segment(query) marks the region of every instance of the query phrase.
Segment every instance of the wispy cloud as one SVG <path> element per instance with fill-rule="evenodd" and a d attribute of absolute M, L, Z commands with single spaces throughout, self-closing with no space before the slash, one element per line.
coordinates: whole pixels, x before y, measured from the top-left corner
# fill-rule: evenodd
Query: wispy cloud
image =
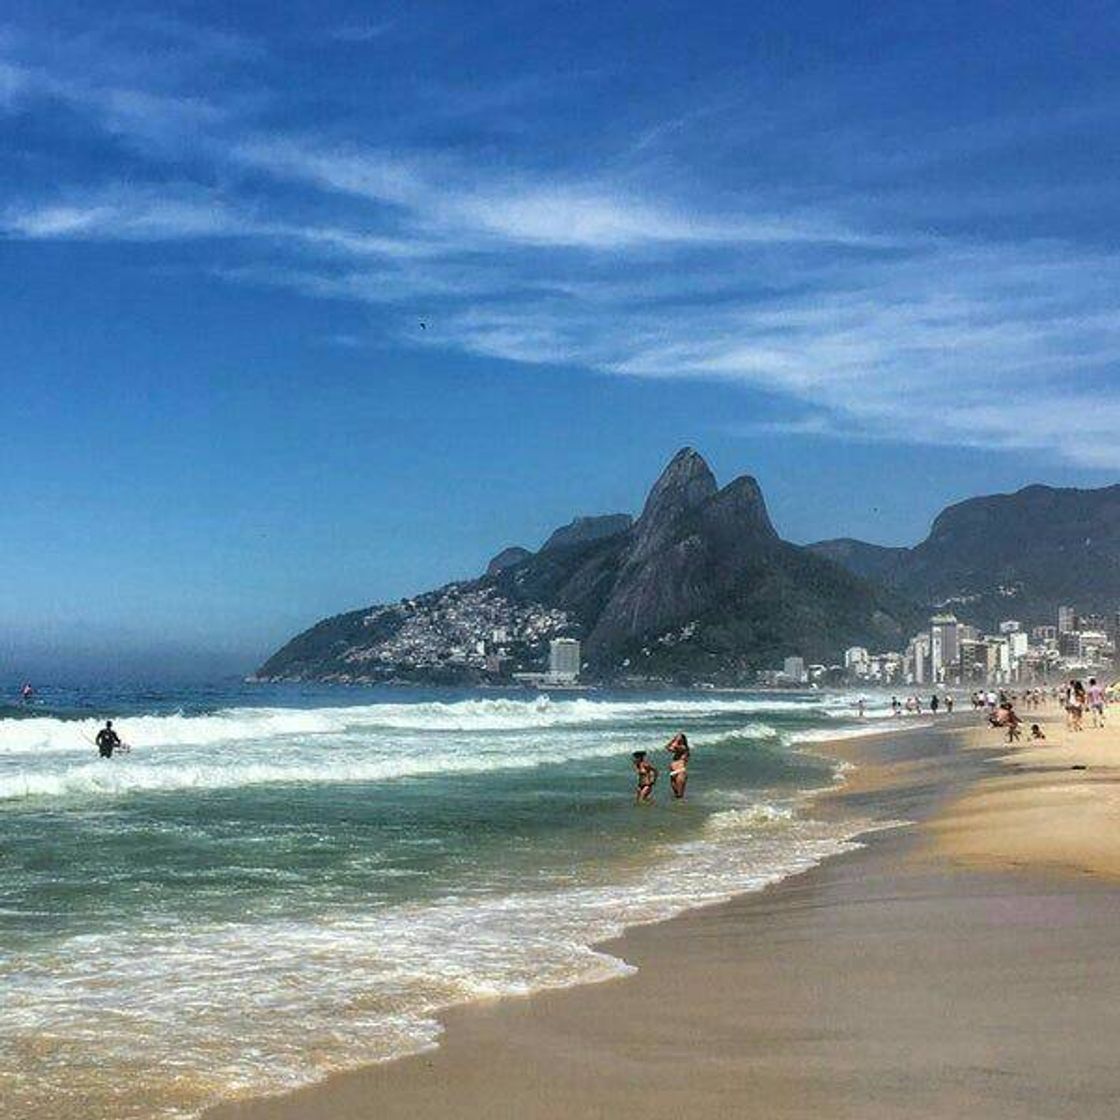
<path fill-rule="evenodd" d="M 173 192 L 114 188 L 86 194 L 63 201 L 9 207 L 0 214 L 0 229 L 9 236 L 35 240 L 173 240 L 239 234 L 245 225 L 221 203 L 196 191 L 188 191 L 177 197 Z"/>
<path fill-rule="evenodd" d="M 690 210 L 651 201 L 610 183 L 587 181 L 539 183 L 526 176 L 487 174 L 452 161 L 349 148 L 328 149 L 284 138 L 258 140 L 239 145 L 234 154 L 238 160 L 268 174 L 408 211 L 416 227 L 454 231 L 464 238 L 483 237 L 531 246 L 582 249 L 601 252 L 657 243 L 791 242 L 796 241 L 861 242 L 869 238 L 815 216 L 756 213 L 713 216 L 698 208 Z"/>
<path fill-rule="evenodd" d="M 394 318 L 420 299 L 433 309 L 422 344 L 514 362 L 580 366 L 609 376 L 711 380 L 763 389 L 788 405 L 790 418 L 771 422 L 774 435 L 899 440 L 915 444 L 968 445 L 1027 451 L 1094 468 L 1120 468 L 1120 407 L 1093 387 L 1120 367 L 1119 256 L 1107 246 L 1038 240 L 913 234 L 913 219 L 884 234 L 886 204 L 872 208 L 858 190 L 840 188 L 816 198 L 760 189 L 706 190 L 702 175 L 682 168 L 651 181 L 629 165 L 542 167 L 425 145 L 361 141 L 341 126 L 331 135 L 263 129 L 246 106 L 276 91 L 245 90 L 217 102 L 185 78 L 192 68 L 256 57 L 256 43 L 170 24 L 147 31 L 174 41 L 175 80 L 153 79 L 150 68 L 127 61 L 72 74 L 39 58 L 0 53 L 0 106 L 24 108 L 38 99 L 65 103 L 105 135 L 132 140 L 150 176 L 106 185 L 79 184 L 0 202 L 0 225 L 9 238 L 145 241 L 226 238 L 252 245 L 236 263 L 216 258 L 209 271 L 235 283 L 278 285 L 309 296 L 387 309 L 381 331 L 409 345 L 419 341 Z M 675 115 L 619 147 L 641 157 L 707 114 L 702 109 Z M 329 32 L 346 42 L 372 41 L 389 29 L 373 23 Z M 982 128 L 947 140 L 945 150 L 975 154 L 986 141 Z M 904 151 L 895 158 L 868 158 L 866 175 L 889 176 L 911 158 Z M 1014 126 L 1003 119 L 991 135 L 1004 145 Z M 1036 121 L 1026 134 L 1047 134 Z"/>

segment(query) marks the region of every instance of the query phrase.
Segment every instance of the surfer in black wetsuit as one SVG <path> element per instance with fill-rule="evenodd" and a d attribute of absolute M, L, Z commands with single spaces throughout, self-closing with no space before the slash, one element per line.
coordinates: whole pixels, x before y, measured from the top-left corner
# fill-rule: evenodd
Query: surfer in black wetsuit
<path fill-rule="evenodd" d="M 115 749 L 122 746 L 122 742 L 117 733 L 113 730 L 112 721 L 108 720 L 105 727 L 100 730 L 96 737 L 96 743 L 101 758 L 111 758 Z"/>

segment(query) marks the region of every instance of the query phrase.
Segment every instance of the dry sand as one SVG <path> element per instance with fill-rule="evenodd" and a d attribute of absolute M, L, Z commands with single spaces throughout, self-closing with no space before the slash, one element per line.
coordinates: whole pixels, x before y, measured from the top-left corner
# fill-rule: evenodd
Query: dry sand
<path fill-rule="evenodd" d="M 1120 1115 L 1120 891 L 1077 821 L 1094 791 L 1110 791 L 1103 773 L 1034 771 L 1066 762 L 1065 754 L 1020 755 L 1004 766 L 994 760 L 993 740 L 969 735 L 970 750 L 943 728 L 835 748 L 865 763 L 843 794 L 816 809 L 922 823 L 867 836 L 866 847 L 762 892 L 633 932 L 603 948 L 638 966 L 637 975 L 605 984 L 463 1008 L 447 1014 L 443 1045 L 429 1054 L 349 1073 L 288 1096 L 221 1106 L 207 1120 L 380 1120 L 384 1118 L 736 1118 L 862 1120 L 885 1118 L 1110 1118 Z M 1002 819 L 1029 812 L 1048 822 L 1031 844 Z M 1087 759 L 1091 735 L 1068 747 Z M 1112 757 L 1101 736 L 1100 765 Z M 1046 808 L 1030 808 L 1033 787 Z M 1056 872 L 1057 865 L 1084 868 L 1077 874 Z"/>
<path fill-rule="evenodd" d="M 1001 773 L 982 779 L 928 824 L 938 854 L 959 863 L 977 866 L 1062 869 L 1120 880 L 1120 711 L 1115 709 L 1107 727 L 1094 730 L 1088 717 L 1080 733 L 1068 730 L 1064 719 L 1051 708 L 1045 714 L 1024 712 L 1023 738 L 1016 744 L 1005 744 L 1003 732 L 980 727 L 966 734 L 966 745 L 974 749 L 1001 749 Z M 1031 742 L 1029 728 L 1034 721 L 1041 724 L 1047 739 Z"/>

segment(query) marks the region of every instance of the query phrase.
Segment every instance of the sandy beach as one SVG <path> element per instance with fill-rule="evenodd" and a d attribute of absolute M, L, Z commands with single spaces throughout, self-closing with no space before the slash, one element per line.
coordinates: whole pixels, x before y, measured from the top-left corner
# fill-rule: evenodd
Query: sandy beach
<path fill-rule="evenodd" d="M 460 1008 L 447 1014 L 440 1048 L 422 1055 L 349 1073 L 287 1096 L 232 1103 L 210 1111 L 207 1120 L 295 1120 L 402 1117 L 852 1117 L 1113 1117 L 1120 1092 L 1115 1040 L 1120 1034 L 1120 841 L 1117 794 L 1120 735 L 1115 728 L 1072 735 L 1051 719 L 1046 744 L 1009 749 L 971 714 L 953 717 L 934 729 L 844 743 L 828 748 L 859 765 L 842 791 L 817 803 L 813 810 L 913 823 L 867 834 L 863 848 L 761 892 L 634 931 L 602 948 L 638 967 L 634 976 L 608 983 Z"/>

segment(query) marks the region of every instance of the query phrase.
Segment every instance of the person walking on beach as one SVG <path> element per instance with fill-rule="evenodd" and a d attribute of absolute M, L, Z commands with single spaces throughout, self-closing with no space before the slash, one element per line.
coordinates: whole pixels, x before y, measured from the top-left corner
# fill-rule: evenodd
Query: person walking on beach
<path fill-rule="evenodd" d="M 949 715 L 953 714 L 954 700 L 951 695 L 947 694 L 944 701 L 946 712 Z"/>
<path fill-rule="evenodd" d="M 930 711 L 935 717 L 938 713 L 940 702 L 939 698 L 937 694 L 932 694 L 930 702 Z"/>
<path fill-rule="evenodd" d="M 1008 701 L 1004 710 L 1006 714 L 1005 719 L 1008 733 L 1007 738 L 1009 743 L 1014 742 L 1019 740 L 1021 736 L 1020 727 L 1021 721 L 1010 701 Z"/>
<path fill-rule="evenodd" d="M 677 734 L 670 740 L 665 749 L 672 755 L 669 771 L 670 775 L 670 784 L 674 798 L 679 800 L 684 798 L 687 781 L 687 770 L 690 757 L 690 747 L 686 736 L 683 732 Z"/>
<path fill-rule="evenodd" d="M 1071 679 L 1067 688 L 1065 698 L 1068 726 L 1071 731 L 1081 731 L 1084 702 L 1084 688 L 1079 679 Z"/>
<path fill-rule="evenodd" d="M 649 762 L 645 751 L 635 751 L 632 755 L 632 760 L 637 776 L 636 804 L 646 804 L 652 802 L 652 792 L 658 776 L 658 770 Z"/>
<path fill-rule="evenodd" d="M 113 728 L 112 720 L 108 720 L 104 728 L 99 731 L 96 737 L 96 744 L 101 758 L 111 758 L 115 749 L 123 747 L 121 739 Z"/>
<path fill-rule="evenodd" d="M 1090 678 L 1087 693 L 1087 699 L 1092 714 L 1093 728 L 1102 728 L 1104 724 L 1104 711 L 1105 695 L 1103 689 L 1095 678 Z"/>

